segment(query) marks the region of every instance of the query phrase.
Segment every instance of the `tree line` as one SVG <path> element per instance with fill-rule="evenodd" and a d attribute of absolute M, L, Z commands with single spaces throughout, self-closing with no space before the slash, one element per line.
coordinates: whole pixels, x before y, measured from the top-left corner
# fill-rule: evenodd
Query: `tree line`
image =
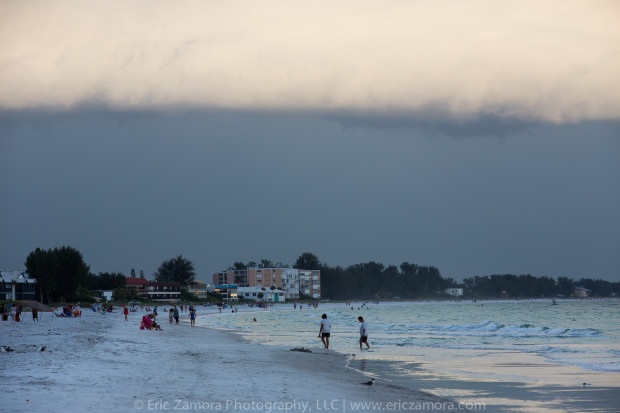
<path fill-rule="evenodd" d="M 321 298 L 335 300 L 362 299 L 366 300 L 400 298 L 407 299 L 448 297 L 444 289 L 453 288 L 463 288 L 464 296 L 470 298 L 499 298 L 503 296 L 515 298 L 570 297 L 577 286 L 590 289 L 589 296 L 607 297 L 613 294 L 620 295 L 620 282 L 583 278 L 576 280 L 565 277 L 554 278 L 547 276 L 519 275 L 507 274 L 469 277 L 458 283 L 453 278 L 444 278 L 437 267 L 404 262 L 398 266 L 384 264 L 373 261 L 346 266 L 330 266 L 321 262 L 316 255 L 306 252 L 301 255 L 292 267 L 301 269 L 321 271 Z M 271 260 L 261 259 L 259 263 L 252 261 L 245 265 L 241 260 L 228 269 L 244 269 L 249 266 L 258 266 L 273 267 Z"/>
<path fill-rule="evenodd" d="M 611 295 L 620 295 L 620 281 L 614 282 L 598 279 L 583 278 L 576 281 L 567 277 L 554 278 L 545 276 L 502 274 L 466 278 L 460 283 L 451 278 L 444 278 L 437 267 L 404 262 L 398 266 L 388 265 L 373 261 L 345 266 L 331 266 L 321 262 L 314 253 L 306 252 L 300 255 L 292 267 L 300 269 L 321 271 L 321 298 L 336 300 L 363 299 L 367 300 L 401 298 L 405 299 L 420 298 L 434 298 L 445 296 L 444 290 L 448 288 L 463 288 L 465 298 L 497 298 L 503 295 L 514 298 L 572 296 L 577 285 L 589 289 L 589 296 L 607 297 Z M 124 289 L 126 283 L 124 273 L 106 273 L 93 274 L 78 250 L 68 246 L 45 250 L 37 248 L 28 255 L 25 264 L 29 276 L 37 280 L 38 297 L 46 303 L 84 300 L 92 296 L 91 290 L 115 290 Z M 194 264 L 182 255 L 164 261 L 153 275 L 156 280 L 162 282 L 180 282 L 182 289 L 194 280 L 196 273 Z M 291 266 L 262 258 L 260 262 L 236 262 L 228 269 L 243 269 L 256 266 L 290 268 Z"/>
<path fill-rule="evenodd" d="M 126 279 L 124 273 L 115 273 L 101 272 L 97 274 L 90 273 L 90 266 L 85 263 L 82 254 L 77 250 L 69 246 L 63 246 L 47 250 L 38 248 L 28 254 L 25 263 L 26 271 L 30 278 L 36 279 L 38 289 L 37 293 L 38 299 L 46 303 L 73 301 L 92 301 L 93 290 L 114 290 L 116 296 L 122 298 L 137 298 L 134 291 L 125 291 Z M 183 288 L 193 280 L 196 274 L 193 263 L 189 260 L 180 255 L 162 263 L 153 275 L 156 280 L 162 282 L 179 282 Z M 135 270 L 131 269 L 131 275 L 135 277 Z M 142 270 L 139 275 L 144 276 Z"/>
<path fill-rule="evenodd" d="M 589 296 L 608 297 L 612 295 L 620 295 L 620 282 L 612 282 L 607 280 L 583 278 L 576 280 L 563 276 L 556 279 L 546 276 L 537 277 L 530 275 L 495 274 L 488 276 L 477 276 L 463 279 L 463 287 L 468 296 L 483 298 L 501 296 L 504 291 L 506 296 L 515 298 L 536 297 L 571 297 L 576 287 L 583 287 L 591 290 L 588 294 Z"/>

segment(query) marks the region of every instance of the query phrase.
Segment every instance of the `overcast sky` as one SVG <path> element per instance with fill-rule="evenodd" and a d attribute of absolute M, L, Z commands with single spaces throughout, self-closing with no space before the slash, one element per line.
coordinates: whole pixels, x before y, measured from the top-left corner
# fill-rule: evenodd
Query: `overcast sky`
<path fill-rule="evenodd" d="M 201 280 L 237 261 L 268 259 L 292 264 L 301 253 L 310 251 L 332 266 L 372 261 L 398 265 L 404 261 L 437 266 L 443 275 L 456 278 L 501 273 L 620 279 L 620 3 L 616 1 L 561 1 L 441 0 L 432 2 L 360 0 L 352 1 L 107 1 L 0 1 L 0 270 L 20 270 L 30 250 L 66 245 L 80 249 L 92 270 L 129 273 L 131 267 L 150 276 L 163 260 L 181 254 L 194 262 Z"/>

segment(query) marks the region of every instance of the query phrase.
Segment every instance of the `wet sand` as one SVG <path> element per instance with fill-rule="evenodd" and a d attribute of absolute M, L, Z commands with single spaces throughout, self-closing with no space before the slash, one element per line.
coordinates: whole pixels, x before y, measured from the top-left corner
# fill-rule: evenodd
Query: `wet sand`
<path fill-rule="evenodd" d="M 16 351 L 0 354 L 0 392 L 2 399 L 0 410 L 28 412 L 90 411 L 124 412 L 147 411 L 227 411 L 248 412 L 302 411 L 411 411 L 413 406 L 418 411 L 456 411 L 453 401 L 379 380 L 372 386 L 362 385 L 369 380 L 367 376 L 346 367 L 347 357 L 330 351 L 297 352 L 283 347 L 252 344 L 239 336 L 220 330 L 189 326 L 186 319 L 181 325 L 169 325 L 166 317 L 158 317 L 164 331 L 139 331 L 139 320 L 144 313 L 130 313 L 130 322 L 124 322 L 120 311 L 103 315 L 86 310 L 82 319 L 53 318 L 46 313 L 41 322 L 0 323 L 0 345 L 10 347 Z"/>

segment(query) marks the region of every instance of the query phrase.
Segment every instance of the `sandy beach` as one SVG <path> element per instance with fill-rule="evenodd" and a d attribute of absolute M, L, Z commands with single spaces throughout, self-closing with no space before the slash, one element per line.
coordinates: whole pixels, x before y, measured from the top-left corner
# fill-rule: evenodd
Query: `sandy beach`
<path fill-rule="evenodd" d="M 200 327 L 192 328 L 186 319 L 181 325 L 169 325 L 166 317 L 158 317 L 164 331 L 139 330 L 139 321 L 143 313 L 130 313 L 130 322 L 124 322 L 120 311 L 103 315 L 86 309 L 81 319 L 56 318 L 47 313 L 39 323 L 33 323 L 27 312 L 22 323 L 0 322 L 0 345 L 9 347 L 15 351 L 0 354 L 0 393 L 2 397 L 1 412 L 105 411 L 110 412 L 161 411 L 240 411 L 261 412 L 284 411 L 457 411 L 465 408 L 453 400 L 403 388 L 387 382 L 378 381 L 372 386 L 362 385 L 370 379 L 363 374 L 346 367 L 347 356 L 333 352 L 313 349 L 312 353 L 298 352 L 283 347 L 252 344 L 239 336 L 225 331 Z"/>

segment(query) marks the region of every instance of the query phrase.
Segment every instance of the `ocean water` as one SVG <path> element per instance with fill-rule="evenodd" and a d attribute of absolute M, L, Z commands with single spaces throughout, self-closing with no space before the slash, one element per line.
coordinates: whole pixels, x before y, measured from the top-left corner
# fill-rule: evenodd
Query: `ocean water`
<path fill-rule="evenodd" d="M 582 378 L 603 377 L 600 373 L 608 373 L 606 380 L 614 382 L 620 376 L 620 348 L 620 300 L 558 300 L 555 306 L 551 300 L 410 302 L 372 303 L 321 303 L 317 309 L 307 308 L 293 310 L 293 305 L 280 305 L 253 312 L 225 313 L 203 318 L 202 324 L 239 331 L 248 338 L 259 343 L 309 348 L 315 351 L 323 351 L 318 335 L 321 314 L 326 313 L 332 327 L 331 350 L 358 356 L 363 355 L 364 360 L 399 362 L 400 375 L 408 375 L 421 368 L 431 369 L 435 372 L 454 377 L 562 384 L 563 377 L 583 372 L 578 378 L 569 377 L 575 382 Z M 359 314 L 368 322 L 370 351 L 359 352 Z"/>

